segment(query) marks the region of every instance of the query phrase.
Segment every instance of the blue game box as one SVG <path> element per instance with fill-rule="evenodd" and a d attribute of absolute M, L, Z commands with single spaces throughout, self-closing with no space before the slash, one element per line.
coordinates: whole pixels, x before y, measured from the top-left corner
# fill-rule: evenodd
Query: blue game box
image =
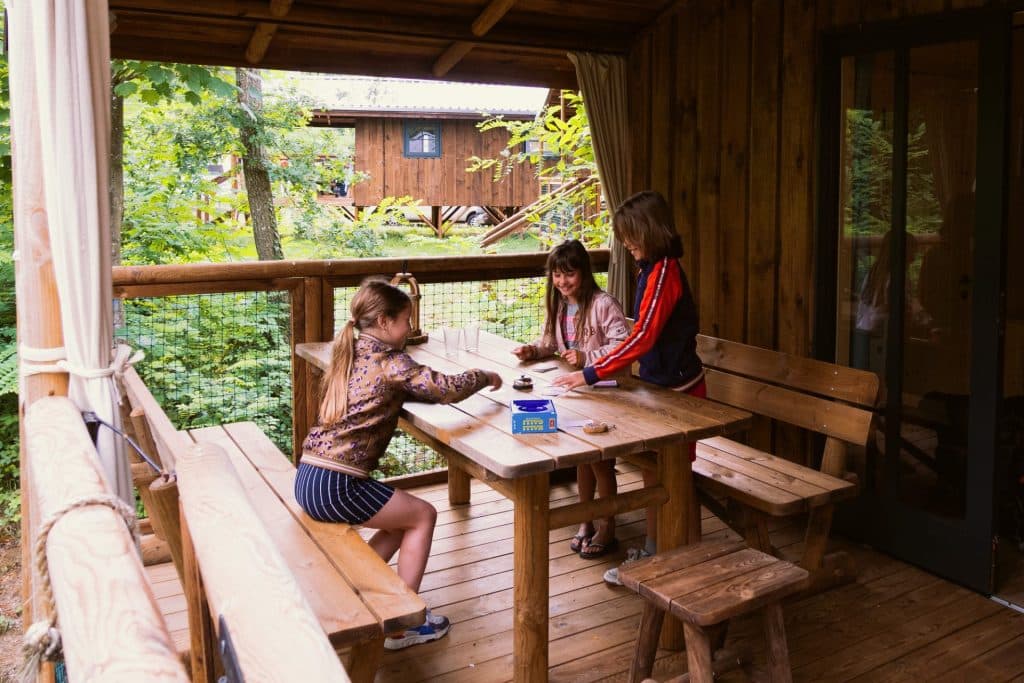
<path fill-rule="evenodd" d="M 554 405 L 551 400 L 541 399 L 519 399 L 511 401 L 512 421 L 512 434 L 545 433 L 557 431 L 557 417 Z"/>

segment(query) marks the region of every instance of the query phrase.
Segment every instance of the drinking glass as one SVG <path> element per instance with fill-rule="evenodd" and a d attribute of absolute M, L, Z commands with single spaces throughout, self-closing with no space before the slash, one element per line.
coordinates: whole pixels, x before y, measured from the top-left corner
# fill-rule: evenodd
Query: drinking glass
<path fill-rule="evenodd" d="M 443 334 L 445 349 L 445 356 L 449 358 L 454 358 L 458 356 L 458 347 L 461 329 L 447 326 L 443 328 Z"/>
<path fill-rule="evenodd" d="M 478 352 L 479 348 L 479 335 L 480 329 L 479 322 L 474 321 L 469 323 L 462 328 L 463 338 L 463 347 L 466 351 L 473 352 Z"/>

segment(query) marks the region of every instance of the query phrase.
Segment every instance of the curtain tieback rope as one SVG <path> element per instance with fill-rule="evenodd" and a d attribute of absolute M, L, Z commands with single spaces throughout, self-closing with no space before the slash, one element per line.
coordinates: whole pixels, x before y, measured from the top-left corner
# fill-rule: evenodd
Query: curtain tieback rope
<path fill-rule="evenodd" d="M 45 660 L 52 661 L 59 655 L 61 647 L 59 631 L 56 626 L 57 617 L 55 600 L 53 594 L 46 557 L 46 545 L 49 533 L 60 519 L 67 513 L 84 507 L 97 506 L 109 507 L 122 517 L 131 534 L 135 545 L 139 543 L 137 520 L 135 510 L 118 497 L 111 494 L 100 494 L 85 497 L 70 503 L 52 513 L 39 528 L 38 536 L 33 546 L 33 561 L 39 576 L 43 611 L 45 618 L 33 623 L 25 632 L 23 647 L 25 659 L 21 681 L 34 681 L 41 662 Z"/>
<path fill-rule="evenodd" d="M 131 347 L 125 344 L 117 344 L 114 349 L 114 357 L 110 365 L 104 368 L 89 368 L 68 361 L 65 347 L 38 348 L 20 344 L 19 348 L 20 364 L 20 372 L 23 377 L 42 373 L 66 373 L 86 379 L 92 379 L 113 376 L 120 377 L 126 368 L 142 360 L 145 356 L 144 351 L 138 350 L 133 353 Z"/>

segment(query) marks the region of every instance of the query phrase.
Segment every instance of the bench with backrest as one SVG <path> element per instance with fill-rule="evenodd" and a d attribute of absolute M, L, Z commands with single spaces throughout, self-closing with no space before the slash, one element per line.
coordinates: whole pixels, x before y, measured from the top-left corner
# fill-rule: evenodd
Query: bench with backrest
<path fill-rule="evenodd" d="M 871 434 L 873 409 L 878 395 L 878 377 L 873 373 L 707 336 L 698 335 L 698 352 L 705 366 L 708 398 L 824 436 L 824 450 L 817 470 L 795 462 L 800 453 L 770 453 L 724 437 L 698 441 L 694 475 L 703 502 L 741 534 L 752 547 L 771 553 L 767 519 L 808 514 L 804 548 L 799 564 L 811 573 L 811 584 L 823 586 L 850 573 L 841 554 L 825 557 L 834 504 L 857 494 L 855 478 L 846 471 L 848 447 L 866 445 Z"/>
<path fill-rule="evenodd" d="M 295 467 L 258 426 L 248 421 L 178 432 L 133 368 L 122 376 L 122 393 L 128 398 L 125 419 L 141 446 L 157 457 L 165 474 L 148 487 L 173 489 L 174 453 L 194 442 L 215 444 L 225 451 L 252 505 L 336 650 L 350 649 L 347 670 L 354 681 L 372 681 L 383 654 L 383 640 L 386 634 L 423 623 L 426 605 L 369 546 L 356 530 L 348 525 L 317 523 L 296 504 L 293 492 Z M 181 530 L 178 524 L 177 501 L 162 504 L 159 496 L 147 495 L 145 500 L 154 528 L 170 543 L 176 566 L 185 586 L 190 579 L 181 565 Z M 198 627 L 192 615 L 193 597 L 186 586 L 186 599 L 190 604 L 190 630 Z M 263 615 L 270 625 L 275 615 Z"/>

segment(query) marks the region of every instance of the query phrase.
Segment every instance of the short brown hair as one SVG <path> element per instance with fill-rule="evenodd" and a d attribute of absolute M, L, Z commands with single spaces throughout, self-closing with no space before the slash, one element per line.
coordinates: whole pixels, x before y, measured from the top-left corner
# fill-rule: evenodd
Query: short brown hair
<path fill-rule="evenodd" d="M 617 209 L 613 218 L 613 233 L 620 242 L 630 242 L 636 245 L 648 259 L 653 261 L 669 257 L 678 258 L 682 256 L 681 240 L 675 229 L 671 211 L 664 197 L 656 191 L 643 191 L 628 197 Z"/>

